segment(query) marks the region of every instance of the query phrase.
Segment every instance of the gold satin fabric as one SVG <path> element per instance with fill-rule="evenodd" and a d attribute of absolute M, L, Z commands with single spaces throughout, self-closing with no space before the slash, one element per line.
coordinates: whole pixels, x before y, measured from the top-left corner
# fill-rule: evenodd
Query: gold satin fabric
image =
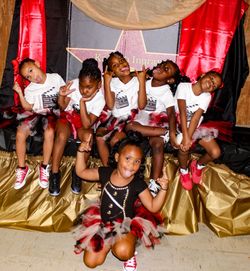
<path fill-rule="evenodd" d="M 169 26 L 177 22 L 182 20 L 203 4 L 206 0 L 160 0 L 156 1 L 140 0 L 106 0 L 102 1 L 98 0 L 71 0 L 74 5 L 92 19 L 107 26 L 120 29 L 135 30 L 155 29 Z"/>
<path fill-rule="evenodd" d="M 177 159 L 171 155 L 165 154 L 165 168 L 170 179 L 168 197 L 163 209 L 163 213 L 166 218 L 165 223 L 168 234 L 183 235 L 193 233 L 198 231 L 198 223 L 203 222 L 220 237 L 237 235 L 250 234 L 250 178 L 244 175 L 237 174 L 228 169 L 225 165 L 210 163 L 205 171 L 202 185 L 195 186 L 192 191 L 186 191 L 180 186 Z M 61 194 L 57 197 L 53 197 L 49 195 L 47 189 L 40 188 L 38 184 L 38 170 L 41 157 L 27 156 L 27 163 L 31 170 L 26 184 L 21 190 L 15 190 L 13 186 L 15 179 L 15 171 L 17 164 L 17 159 L 15 153 L 0 152 L 0 227 L 49 232 L 53 231 L 58 232 L 63 232 L 70 231 L 77 217 L 84 210 L 86 199 L 93 199 L 99 196 L 99 192 L 95 183 L 90 183 L 84 182 L 82 193 L 78 195 L 73 194 L 70 189 L 71 179 L 71 171 L 75 161 L 75 157 L 64 157 L 62 161 L 61 170 L 62 175 L 61 186 Z M 145 178 L 149 177 L 151 159 L 148 157 L 146 161 L 146 165 Z M 100 166 L 100 161 L 97 159 L 90 159 L 90 167 Z"/>

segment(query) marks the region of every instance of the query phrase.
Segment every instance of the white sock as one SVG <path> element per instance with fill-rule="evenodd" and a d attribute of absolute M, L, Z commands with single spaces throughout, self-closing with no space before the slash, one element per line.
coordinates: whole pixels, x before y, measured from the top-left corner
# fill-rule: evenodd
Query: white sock
<path fill-rule="evenodd" d="M 188 172 L 188 169 L 180 168 L 180 173 L 183 174 L 188 174 L 189 170 Z"/>
<path fill-rule="evenodd" d="M 197 163 L 197 169 L 201 170 L 202 169 L 205 167 L 205 166 L 206 165 Z"/>

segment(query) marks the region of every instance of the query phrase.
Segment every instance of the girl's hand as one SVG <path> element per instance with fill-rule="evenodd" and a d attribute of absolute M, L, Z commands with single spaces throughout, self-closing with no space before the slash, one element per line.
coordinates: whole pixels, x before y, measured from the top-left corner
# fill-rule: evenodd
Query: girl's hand
<path fill-rule="evenodd" d="M 147 75 L 147 71 L 150 69 L 146 68 L 148 69 L 145 69 L 145 65 L 142 66 L 142 71 L 138 72 L 139 71 L 135 71 L 135 75 L 136 75 L 139 81 L 145 81 L 146 75 Z"/>
<path fill-rule="evenodd" d="M 67 96 L 76 90 L 77 89 L 70 89 L 71 85 L 72 87 L 73 81 L 68 81 L 65 86 L 60 87 L 59 93 L 59 97 L 60 96 L 66 97 Z"/>
<path fill-rule="evenodd" d="M 88 97 L 83 97 L 82 95 L 81 102 L 86 102 L 92 100 L 93 98 L 99 90 L 98 88 L 92 95 Z"/>
<path fill-rule="evenodd" d="M 81 143 L 79 147 L 78 146 L 78 151 L 81 152 L 90 152 L 91 150 L 90 142 L 91 140 L 92 134 L 90 134 L 87 140 L 82 142 Z"/>
<path fill-rule="evenodd" d="M 191 138 L 187 137 L 189 136 L 184 136 L 182 141 L 180 145 L 180 149 L 185 152 L 186 151 L 188 151 L 192 145 L 192 141 Z"/>
<path fill-rule="evenodd" d="M 108 67 L 107 65 L 103 74 L 103 78 L 105 83 L 110 84 L 111 81 L 114 74 L 113 72 L 108 71 Z"/>
<path fill-rule="evenodd" d="M 22 94 L 22 90 L 18 83 L 19 82 L 15 82 L 13 86 L 13 90 L 19 95 Z"/>
<path fill-rule="evenodd" d="M 168 185 L 169 181 L 168 177 L 166 173 L 165 167 L 163 167 L 163 171 L 161 172 L 163 172 L 163 176 L 161 178 L 157 178 L 157 179 L 156 181 L 160 184 L 161 188 L 161 189 L 166 190 L 168 189 Z"/>

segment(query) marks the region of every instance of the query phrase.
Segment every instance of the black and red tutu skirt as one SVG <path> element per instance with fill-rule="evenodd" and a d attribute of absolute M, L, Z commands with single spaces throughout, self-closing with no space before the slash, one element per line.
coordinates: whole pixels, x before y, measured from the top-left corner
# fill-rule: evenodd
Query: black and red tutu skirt
<path fill-rule="evenodd" d="M 145 209 L 139 200 L 137 200 L 135 206 L 135 217 L 133 218 L 126 217 L 122 220 L 116 220 L 111 222 L 103 223 L 100 213 L 100 207 L 99 202 L 91 204 L 81 215 L 79 219 L 78 225 L 74 228 L 73 233 L 74 238 L 76 241 L 74 252 L 78 254 L 85 250 L 98 252 L 105 246 L 111 246 L 115 243 L 117 239 L 130 232 L 136 236 L 138 245 L 141 244 L 148 248 L 153 247 L 160 242 L 160 238 L 162 238 L 166 232 L 166 229 L 164 228 L 163 219 L 160 213 L 154 214 Z"/>
<path fill-rule="evenodd" d="M 129 122 L 133 121 L 138 113 L 138 109 L 132 109 L 129 115 L 122 116 L 117 118 L 113 116 L 111 111 L 106 108 L 102 111 L 97 123 L 96 128 L 106 128 L 106 130 L 105 134 L 98 135 L 98 133 L 97 132 L 96 136 L 101 136 L 106 142 L 110 141 L 113 136 L 116 132 L 120 132 L 124 131 L 126 126 Z"/>

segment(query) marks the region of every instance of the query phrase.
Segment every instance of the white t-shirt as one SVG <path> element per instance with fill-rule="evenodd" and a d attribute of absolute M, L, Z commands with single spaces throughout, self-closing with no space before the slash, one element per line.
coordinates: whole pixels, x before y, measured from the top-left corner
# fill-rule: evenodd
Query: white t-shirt
<path fill-rule="evenodd" d="M 146 82 L 146 88 L 147 102 L 146 107 L 142 110 L 140 110 L 138 114 L 135 119 L 135 120 L 143 125 L 148 125 L 149 123 L 149 117 L 151 113 L 157 113 L 166 112 L 166 109 L 170 107 L 175 105 L 175 103 L 172 92 L 171 91 L 169 85 L 165 85 L 157 87 L 152 87 L 152 79 Z"/>
<path fill-rule="evenodd" d="M 33 105 L 33 111 L 38 113 L 44 109 L 50 108 L 48 109 L 50 109 L 54 107 L 56 105 L 57 101 L 58 94 L 60 87 L 65 85 L 64 81 L 60 75 L 56 73 L 47 73 L 45 82 L 42 84 L 35 83 L 31 82 L 25 89 L 24 92 L 24 96 L 27 102 Z"/>
<path fill-rule="evenodd" d="M 102 92 L 100 89 L 93 98 L 85 103 L 88 114 L 90 114 L 90 113 L 98 117 L 99 117 L 105 105 L 105 100 Z M 68 96 L 70 99 L 69 103 L 65 110 L 66 111 L 70 111 L 75 110 L 80 111 L 80 103 L 79 103 L 82 96 L 79 90 L 79 78 L 72 80 L 73 82 L 71 89 L 77 89 L 68 95 Z"/>
<path fill-rule="evenodd" d="M 193 93 L 192 87 L 192 83 L 180 83 L 177 88 L 177 90 L 175 94 L 175 103 L 176 101 L 175 107 L 176 113 L 179 113 L 179 110 L 177 100 L 181 99 L 186 101 L 186 113 L 188 126 L 193 115 L 199 108 L 205 111 L 203 112 L 205 113 L 209 105 L 211 98 L 211 94 L 209 93 L 202 93 L 198 96 Z M 198 127 L 203 119 L 203 117 L 201 117 L 198 125 Z"/>
<path fill-rule="evenodd" d="M 139 82 L 137 78 L 138 77 L 133 77 L 129 82 L 125 84 L 122 82 L 117 78 L 113 78 L 110 85 L 111 91 L 115 93 L 115 101 L 114 106 L 112 110 L 112 115 L 117 118 L 120 117 L 127 117 L 131 114 L 131 110 L 133 109 L 137 109 L 138 107 L 138 100 Z"/>

